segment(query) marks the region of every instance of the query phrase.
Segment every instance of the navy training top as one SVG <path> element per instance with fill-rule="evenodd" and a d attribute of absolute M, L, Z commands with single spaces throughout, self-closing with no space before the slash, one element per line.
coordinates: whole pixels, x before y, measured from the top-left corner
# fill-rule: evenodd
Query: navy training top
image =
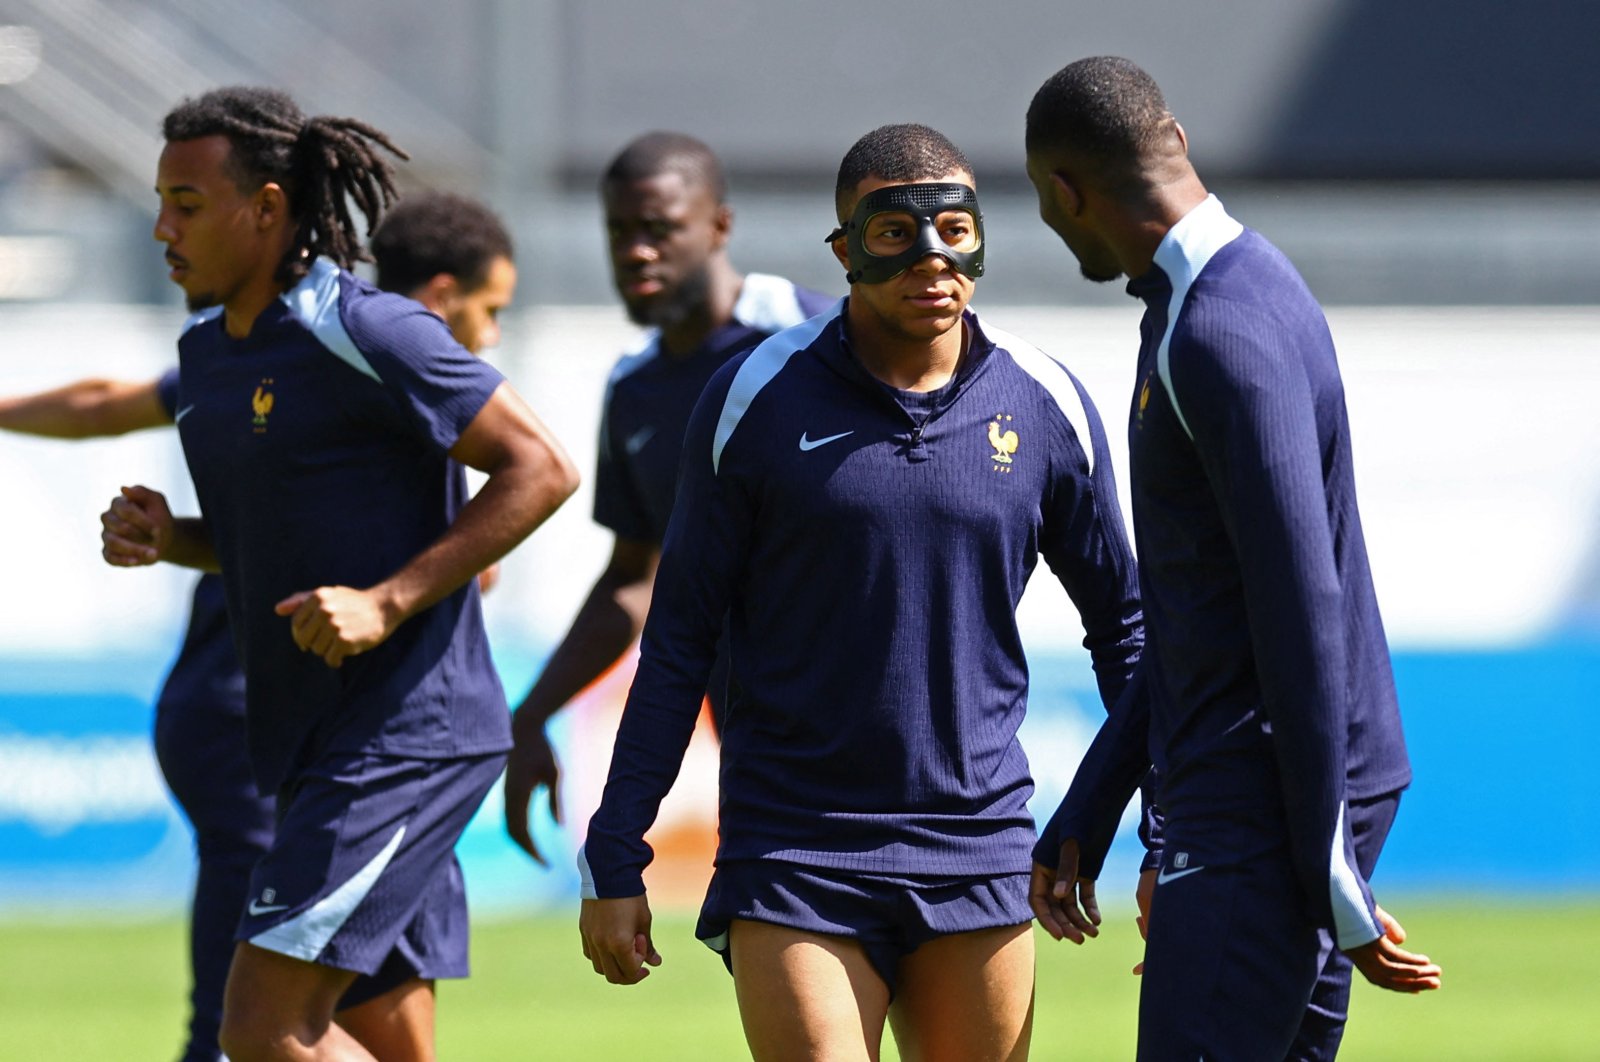
<path fill-rule="evenodd" d="M 712 332 L 698 348 L 680 358 L 663 353 L 658 330 L 652 330 L 639 350 L 620 358 L 609 378 L 602 410 L 593 513 L 595 521 L 625 539 L 661 544 L 671 513 L 683 439 L 691 411 L 714 372 L 731 357 L 785 328 L 791 327 L 828 308 L 834 300 L 776 276 L 754 273 L 745 276 L 730 322 Z"/>
<path fill-rule="evenodd" d="M 219 307 L 192 316 L 179 340 L 180 378 L 176 419 L 203 516 L 222 569 L 229 616 L 246 674 L 251 757 L 258 784 L 267 793 L 327 752 L 373 752 L 434 759 L 502 751 L 510 747 L 507 703 L 490 659 L 475 579 L 401 625 L 386 642 L 333 668 L 295 646 L 287 618 L 275 615 L 274 604 L 296 592 L 334 584 L 366 588 L 392 575 L 446 531 L 468 498 L 463 470 L 446 455 L 504 378 L 455 342 L 441 319 L 410 299 L 379 290 L 321 258 L 303 280 L 264 310 L 246 338 L 228 337 Z"/>
<path fill-rule="evenodd" d="M 1016 337 L 986 329 L 968 311 L 969 353 L 952 382 L 929 395 L 895 391 L 865 372 L 848 348 L 844 302 L 770 339 L 718 370 L 693 413 L 638 671 L 621 722 L 605 792 L 579 857 L 586 896 L 639 895 L 650 850 L 643 838 L 682 761 L 724 617 L 728 618 L 733 676 L 723 737 L 718 861 L 769 858 L 857 871 L 962 876 L 1027 872 L 1034 825 L 1025 805 L 1033 784 L 1016 734 L 1026 707 L 1027 671 L 1014 610 L 1040 554 L 1080 609 L 1103 698 L 1110 705 L 1126 681 L 1143 643 L 1134 564 L 1125 539 L 1103 429 L 1083 389 L 1060 365 Z"/>
<path fill-rule="evenodd" d="M 1355 867 L 1346 803 L 1398 791 L 1411 781 L 1391 667 L 1357 506 L 1349 425 L 1334 347 L 1322 310 L 1289 261 L 1261 235 L 1242 226 L 1211 196 L 1173 227 L 1156 251 L 1154 268 L 1127 286 L 1146 305 L 1129 431 L 1132 502 L 1149 639 L 1139 673 L 1149 697 L 1128 699 L 1086 756 L 1079 778 L 1115 776 L 1123 763 L 1122 785 L 1153 759 L 1161 780 L 1158 798 L 1168 822 L 1243 812 L 1266 794 L 1281 794 L 1297 876 L 1314 921 L 1334 931 L 1342 949 L 1380 936 L 1369 887 Z M 1092 810 L 1094 785 L 1073 782 L 1061 818 L 1103 819 L 1107 809 Z M 1073 826 L 1053 822 L 1049 839 L 1072 835 Z"/>
<path fill-rule="evenodd" d="M 165 679 L 157 703 L 158 713 L 165 714 L 185 708 L 243 717 L 245 710 L 244 678 L 227 620 L 224 592 L 220 575 L 207 573 L 195 583 L 188 626 L 179 653 Z M 170 369 L 157 381 L 157 395 L 170 418 L 178 409 L 178 369 Z"/>

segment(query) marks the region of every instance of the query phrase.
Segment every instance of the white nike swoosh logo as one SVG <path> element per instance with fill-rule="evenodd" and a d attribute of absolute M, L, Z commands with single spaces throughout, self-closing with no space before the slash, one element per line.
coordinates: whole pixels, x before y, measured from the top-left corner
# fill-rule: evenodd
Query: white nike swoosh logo
<path fill-rule="evenodd" d="M 1174 872 L 1169 872 L 1164 868 L 1158 873 L 1157 882 L 1158 885 L 1165 884 L 1195 873 L 1205 869 L 1205 866 L 1197 866 Z"/>
<path fill-rule="evenodd" d="M 813 440 L 810 440 L 804 431 L 798 445 L 801 451 L 809 451 L 829 443 L 846 437 L 853 434 L 853 430 Z"/>
<path fill-rule="evenodd" d="M 174 416 L 174 423 L 180 422 L 184 417 L 195 408 L 194 404 L 190 404 L 178 410 Z"/>
<path fill-rule="evenodd" d="M 624 443 L 625 451 L 631 455 L 636 454 L 652 439 L 657 432 L 657 427 L 649 426 L 638 431 L 628 437 Z"/>
<path fill-rule="evenodd" d="M 289 905 L 285 904 L 279 905 L 262 905 L 258 901 L 252 900 L 248 906 L 249 915 L 256 916 L 288 909 Z"/>

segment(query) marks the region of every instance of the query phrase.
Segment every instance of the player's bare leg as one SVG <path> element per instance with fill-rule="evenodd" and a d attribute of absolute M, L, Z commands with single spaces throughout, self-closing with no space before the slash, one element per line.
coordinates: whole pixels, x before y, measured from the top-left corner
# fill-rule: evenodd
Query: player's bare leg
<path fill-rule="evenodd" d="M 353 973 L 307 962 L 241 942 L 236 948 L 226 988 L 220 1043 L 231 1062 L 374 1062 L 374 1056 L 332 1019 L 338 1000 L 357 976 Z"/>
<path fill-rule="evenodd" d="M 736 994 L 746 1039 L 754 1062 L 877 1062 L 889 998 L 888 989 L 859 944 L 847 938 L 808 932 L 762 922 L 734 920 L 730 928 L 730 945 Z"/>
<path fill-rule="evenodd" d="M 927 942 L 900 961 L 896 996 L 889 1017 L 904 1062 L 1021 1062 L 1028 1057 L 1033 1012 L 1034 944 L 1030 924 L 946 935 Z"/>
<path fill-rule="evenodd" d="M 334 1020 L 377 1058 L 387 1062 L 433 1062 L 436 1057 L 435 1032 L 435 986 L 432 980 L 412 979 L 379 996 L 338 1012 Z"/>

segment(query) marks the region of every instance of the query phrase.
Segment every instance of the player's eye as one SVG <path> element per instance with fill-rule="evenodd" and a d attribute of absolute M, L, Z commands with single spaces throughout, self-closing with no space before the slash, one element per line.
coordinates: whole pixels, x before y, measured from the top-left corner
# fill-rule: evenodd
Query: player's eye
<path fill-rule="evenodd" d="M 886 256 L 897 254 L 908 246 L 914 237 L 915 229 L 909 218 L 889 216 L 871 219 L 865 229 L 863 242 L 867 251 L 873 255 Z"/>
<path fill-rule="evenodd" d="M 976 249 L 978 242 L 977 230 L 972 218 L 964 212 L 950 212 L 940 216 L 938 220 L 939 233 L 946 245 L 956 251 L 970 251 Z"/>

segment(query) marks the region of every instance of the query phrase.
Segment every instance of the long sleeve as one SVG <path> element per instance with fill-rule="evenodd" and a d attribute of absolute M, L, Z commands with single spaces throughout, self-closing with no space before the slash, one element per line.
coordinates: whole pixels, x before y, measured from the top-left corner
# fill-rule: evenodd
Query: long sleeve
<path fill-rule="evenodd" d="M 1336 930 L 1340 947 L 1351 947 L 1379 936 L 1370 891 L 1354 864 L 1345 807 L 1347 720 L 1347 667 L 1342 592 L 1329 522 L 1319 426 L 1336 416 L 1326 405 L 1342 399 L 1313 391 L 1303 355 L 1294 345 L 1294 333 L 1241 307 L 1235 315 L 1215 310 L 1205 332 L 1172 356 L 1172 382 L 1236 558 L 1266 722 L 1270 725 L 1288 820 L 1293 860 L 1314 919 Z"/>
<path fill-rule="evenodd" d="M 1069 437 L 1058 447 L 1056 472 L 1041 535 L 1040 552 L 1078 610 L 1086 632 L 1083 644 L 1090 653 L 1102 700 L 1108 711 L 1119 699 L 1133 672 L 1145 641 L 1136 567 L 1121 514 L 1105 433 L 1095 407 L 1076 379 L 1070 381 L 1083 408 L 1090 437 L 1084 441 L 1063 421 L 1062 430 Z"/>
<path fill-rule="evenodd" d="M 641 640 L 640 662 L 623 712 L 600 808 L 590 821 L 586 844 L 579 855 L 586 897 L 613 898 L 643 893 L 642 871 L 653 855 L 644 837 L 677 775 L 703 699 L 730 598 L 734 574 L 742 568 L 750 534 L 751 510 L 739 484 L 719 478 L 712 461 L 712 439 L 729 373 L 714 378 L 691 417 L 685 443 L 675 504 L 665 540 L 650 611 Z"/>

